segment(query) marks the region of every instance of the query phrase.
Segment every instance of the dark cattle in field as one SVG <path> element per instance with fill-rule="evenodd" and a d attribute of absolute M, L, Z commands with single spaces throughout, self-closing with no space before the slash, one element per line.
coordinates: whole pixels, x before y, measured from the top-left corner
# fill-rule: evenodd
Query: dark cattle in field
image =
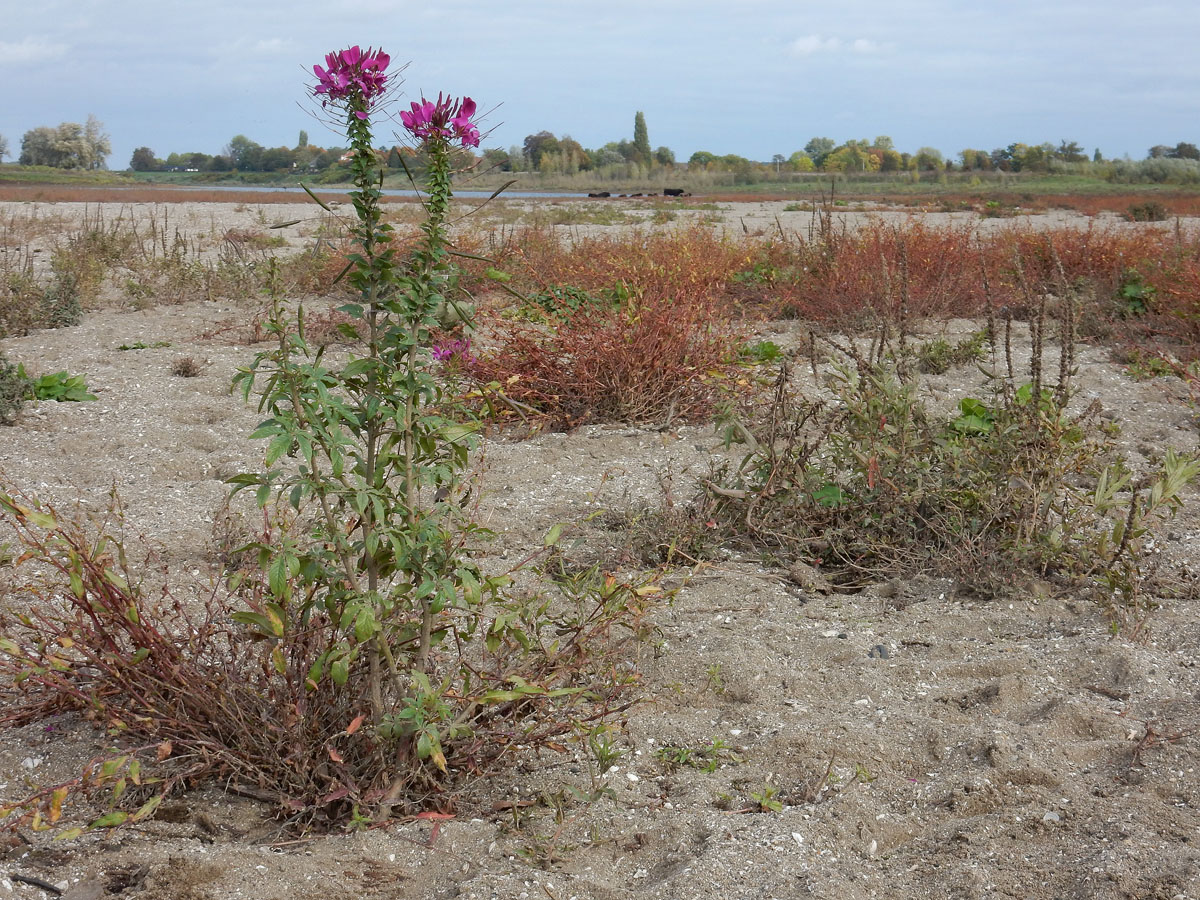
<path fill-rule="evenodd" d="M 663 196 L 668 197 L 680 197 L 684 196 L 684 189 L 676 188 L 665 188 L 663 191 Z"/>
<path fill-rule="evenodd" d="M 611 196 L 610 192 L 604 191 L 606 192 L 588 193 L 587 197 L 591 198 L 608 198 Z"/>

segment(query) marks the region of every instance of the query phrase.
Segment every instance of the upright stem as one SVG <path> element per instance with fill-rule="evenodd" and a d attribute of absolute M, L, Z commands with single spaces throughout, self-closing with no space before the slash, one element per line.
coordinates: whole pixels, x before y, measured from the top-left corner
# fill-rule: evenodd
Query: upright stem
<path fill-rule="evenodd" d="M 443 253 L 445 238 L 444 226 L 451 194 L 449 179 L 449 149 L 444 139 L 436 138 L 428 141 L 426 146 L 429 157 L 427 220 L 422 226 L 425 236 L 424 246 L 416 254 L 415 295 L 410 319 L 406 358 L 406 377 L 410 387 L 407 394 L 405 417 L 405 491 L 408 498 L 409 524 L 412 529 L 416 528 L 415 501 L 419 485 L 414 463 L 415 448 L 415 380 L 417 363 L 416 350 L 428 316 L 432 313 L 431 302 L 436 283 L 435 278 Z M 434 616 L 433 597 L 427 596 L 421 600 L 421 617 L 418 651 L 414 667 L 417 672 L 427 672 L 431 652 Z"/>
<path fill-rule="evenodd" d="M 378 364 L 381 360 L 380 333 L 380 307 L 383 276 L 378 248 L 381 241 L 379 195 L 376 183 L 381 180 L 380 167 L 371 144 L 370 128 L 367 120 L 358 118 L 355 112 L 366 108 L 360 104 L 353 104 L 348 114 L 348 134 L 354 148 L 354 180 L 357 190 L 351 195 L 359 220 L 356 237 L 361 250 L 362 260 L 358 267 L 358 287 L 363 296 L 367 328 L 368 358 L 375 363 L 368 371 L 366 388 L 358 405 L 365 426 L 363 476 L 369 494 L 379 486 L 378 457 L 382 434 L 377 410 L 379 398 Z M 373 503 L 367 503 L 361 514 L 360 530 L 364 548 L 366 588 L 371 597 L 377 596 L 380 584 L 380 570 L 375 554 L 365 549 L 377 545 L 379 524 L 376 520 Z M 383 699 L 383 667 L 381 663 L 381 643 L 385 638 L 378 633 L 367 647 L 369 690 L 374 722 L 379 725 L 386 711 Z"/>

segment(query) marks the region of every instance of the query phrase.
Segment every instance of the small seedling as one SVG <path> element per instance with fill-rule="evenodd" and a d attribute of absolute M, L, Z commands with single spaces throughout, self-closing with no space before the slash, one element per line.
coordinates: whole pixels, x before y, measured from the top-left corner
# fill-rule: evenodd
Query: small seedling
<path fill-rule="evenodd" d="M 743 362 L 750 365 L 762 365 L 776 362 L 784 356 L 784 351 L 775 342 L 764 340 L 751 344 L 746 344 L 739 351 L 739 359 Z"/>
<path fill-rule="evenodd" d="M 755 805 L 756 811 L 763 812 L 782 812 L 783 806 L 781 801 L 775 798 L 778 796 L 778 789 L 770 784 L 764 784 L 761 791 L 751 791 L 750 796 Z"/>
<path fill-rule="evenodd" d="M 592 730 L 587 736 L 587 745 L 589 750 L 596 762 L 598 773 L 603 775 L 625 755 L 625 751 L 617 746 L 613 738 L 611 728 L 602 725 Z"/>
<path fill-rule="evenodd" d="M 727 742 L 715 737 L 708 745 L 695 748 L 679 746 L 663 746 L 655 751 L 655 756 L 662 762 L 669 772 L 685 767 L 695 768 L 706 773 L 712 773 L 725 763 L 742 763 L 742 757 L 732 751 Z"/>
<path fill-rule="evenodd" d="M 711 690 L 715 695 L 720 696 L 724 694 L 726 690 L 726 686 L 723 677 L 721 664 L 715 663 L 709 666 L 706 671 L 706 683 L 704 689 Z"/>

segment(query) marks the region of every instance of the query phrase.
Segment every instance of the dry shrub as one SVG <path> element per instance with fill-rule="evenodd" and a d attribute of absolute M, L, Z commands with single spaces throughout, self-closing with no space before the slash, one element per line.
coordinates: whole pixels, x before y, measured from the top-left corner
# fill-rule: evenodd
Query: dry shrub
<path fill-rule="evenodd" d="M 718 379 L 731 368 L 736 341 L 721 298 L 732 274 L 752 262 L 755 248 L 725 239 L 704 228 L 654 233 L 639 232 L 568 241 L 543 228 L 529 228 L 516 233 L 495 255 L 515 271 L 510 291 L 526 297 L 526 307 L 504 312 L 531 316 L 536 321 L 487 320 L 495 350 L 482 353 L 469 372 L 483 383 L 497 383 L 509 399 L 548 418 L 560 429 L 603 420 L 639 423 L 702 419 L 710 413 Z M 479 281 L 482 265 L 467 258 L 464 286 Z M 459 244 L 484 249 L 476 234 Z"/>
<path fill-rule="evenodd" d="M 1105 320 L 1105 331 L 1134 346 L 1165 341 L 1185 361 L 1197 358 L 1196 342 L 1200 337 L 1200 237 L 1181 228 L 1123 228 L 1092 225 L 1085 229 L 1063 228 L 1040 232 L 1022 228 L 999 233 L 990 240 L 986 249 L 993 287 L 999 285 L 1009 303 L 1028 306 L 1030 294 L 1049 293 L 1061 297 L 1067 289 L 1080 290 L 1088 302 L 1081 312 L 1084 317 Z M 1129 284 L 1137 284 L 1142 293 L 1141 303 L 1130 305 L 1126 297 Z M 1020 258 L 1023 274 L 1017 273 L 1016 260 Z"/>
<path fill-rule="evenodd" d="M 546 325 L 527 323 L 501 325 L 496 350 L 479 357 L 469 372 L 482 383 L 497 383 L 509 398 L 550 418 L 556 427 L 569 428 L 591 422 L 624 422 L 637 423 L 703 420 L 711 411 L 718 378 L 730 368 L 736 344 L 729 329 L 721 326 L 717 303 L 706 297 L 639 302 L 605 308 L 585 306 Z"/>
<path fill-rule="evenodd" d="M 427 714 L 445 713 L 445 771 L 417 759 L 413 748 L 385 737 L 367 715 L 365 658 L 351 662 L 345 683 L 315 674 L 310 662 L 339 647 L 340 626 L 319 610 L 270 639 L 233 621 L 270 614 L 269 574 L 255 566 L 185 602 L 166 589 L 156 596 L 143 587 L 120 539 L 120 513 L 92 527 L 61 519 L 53 509 L 0 485 L 0 517 L 17 535 L 20 554 L 0 601 L 0 675 L 3 679 L 1 725 L 19 725 L 74 711 L 106 730 L 118 750 L 64 783 L 39 786 L 24 800 L 0 806 L 3 827 L 56 825 L 67 797 L 108 792 L 114 811 L 92 822 L 91 828 L 142 821 L 172 791 L 217 780 L 275 804 L 279 815 L 298 827 L 363 821 L 367 810 L 452 808 L 462 789 L 518 750 L 564 749 L 563 742 L 632 704 L 637 675 L 628 663 L 626 647 L 646 634 L 641 622 L 650 596 L 658 591 L 647 578 L 626 582 L 591 570 L 550 593 L 496 598 L 482 606 L 478 629 L 463 630 L 429 657 L 432 683 L 460 666 L 462 690 L 442 693 Z M 263 544 L 282 540 L 270 521 L 258 536 Z M 448 607 L 437 627 L 463 614 Z M 406 773 L 399 783 L 390 778 L 397 768 Z"/>
<path fill-rule="evenodd" d="M 828 324 L 859 327 L 879 321 L 897 322 L 914 318 L 979 315 L 985 304 L 980 272 L 979 253 L 973 229 L 962 226 L 934 227 L 913 218 L 900 227 L 874 221 L 855 231 L 824 230 L 814 240 L 797 244 L 797 280 L 785 290 L 786 300 L 802 317 Z"/>
<path fill-rule="evenodd" d="M 663 231 L 635 231 L 567 242 L 548 229 L 533 228 L 521 231 L 512 248 L 512 255 L 519 263 L 517 277 L 523 287 L 538 290 L 550 284 L 565 284 L 594 293 L 621 286 L 635 299 L 649 302 L 713 296 L 723 291 L 733 274 L 750 266 L 758 251 L 752 244 L 740 242 L 718 235 L 710 228 L 699 226 L 687 229 Z"/>

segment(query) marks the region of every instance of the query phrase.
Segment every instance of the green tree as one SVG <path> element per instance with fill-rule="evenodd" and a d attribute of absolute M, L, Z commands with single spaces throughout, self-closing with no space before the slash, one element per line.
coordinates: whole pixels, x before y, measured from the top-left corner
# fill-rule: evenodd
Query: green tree
<path fill-rule="evenodd" d="M 38 165 L 64 168 L 101 169 L 105 167 L 107 154 L 111 153 L 111 146 L 100 122 L 93 116 L 89 116 L 86 125 L 65 122 L 54 128 L 43 126 L 30 130 L 23 137 L 21 155 L 18 162 L 23 165 Z"/>
<path fill-rule="evenodd" d="M 892 148 L 881 148 L 875 147 L 870 152 L 877 158 L 879 165 L 879 171 L 884 172 L 898 172 L 903 170 L 904 166 L 901 154 Z"/>
<path fill-rule="evenodd" d="M 233 137 L 222 153 L 229 158 L 233 169 L 253 171 L 260 169 L 263 147 L 245 136 L 240 134 Z"/>
<path fill-rule="evenodd" d="M 1063 140 L 1053 153 L 1054 158 L 1067 162 L 1085 162 L 1087 157 L 1082 148 L 1077 142 Z"/>
<path fill-rule="evenodd" d="M 835 143 L 832 139 L 825 137 L 814 137 L 804 146 L 804 151 L 813 161 L 817 169 L 822 167 L 825 159 L 835 148 Z"/>
<path fill-rule="evenodd" d="M 482 167 L 484 171 L 494 171 L 507 172 L 512 171 L 512 161 L 509 152 L 499 148 L 491 148 L 483 150 L 483 165 Z"/>
<path fill-rule="evenodd" d="M 304 130 L 300 130 L 298 138 L 297 149 L 303 149 L 308 146 L 309 138 L 307 132 Z"/>
<path fill-rule="evenodd" d="M 591 159 L 582 145 L 568 135 L 564 135 L 559 142 L 560 151 L 563 155 L 563 170 L 569 174 L 574 174 L 579 171 L 591 169 Z"/>
<path fill-rule="evenodd" d="M 158 162 L 153 151 L 148 147 L 139 147 L 133 151 L 130 164 L 130 170 L 141 172 L 155 171 L 158 167 Z"/>
<path fill-rule="evenodd" d="M 593 171 L 607 166 L 620 165 L 624 165 L 627 161 L 624 155 L 620 153 L 615 143 L 609 143 L 603 147 L 590 153 Z"/>
<path fill-rule="evenodd" d="M 914 157 L 915 166 L 918 170 L 925 171 L 936 171 L 945 168 L 945 160 L 943 154 L 935 148 L 929 147 L 923 147 L 918 149 Z"/>
<path fill-rule="evenodd" d="M 9 151 L 7 138 L 0 134 L 0 162 L 2 162 L 5 156 L 7 156 Z"/>
<path fill-rule="evenodd" d="M 109 135 L 105 133 L 103 124 L 93 115 L 89 115 L 83 128 L 84 156 L 84 168 L 95 170 L 107 168 L 107 157 L 112 151 Z"/>
<path fill-rule="evenodd" d="M 810 172 L 815 169 L 815 165 L 811 157 L 805 151 L 796 151 L 789 157 L 788 162 L 793 171 L 800 172 Z"/>
<path fill-rule="evenodd" d="M 1172 158 L 1195 160 L 1200 160 L 1200 149 L 1195 144 L 1186 142 L 1179 142 L 1168 155 Z"/>
<path fill-rule="evenodd" d="M 295 161 L 294 150 L 284 147 L 279 147 L 263 150 L 260 155 L 259 164 L 262 171 L 275 171 L 292 169 Z"/>
<path fill-rule="evenodd" d="M 634 157 L 633 161 L 649 166 L 654 157 L 650 145 L 647 126 L 643 112 L 637 111 L 635 117 L 633 144 Z"/>
<path fill-rule="evenodd" d="M 542 131 L 536 134 L 526 136 L 523 146 L 524 155 L 533 170 L 539 170 L 543 155 L 557 153 L 560 149 L 559 141 L 555 135 L 548 131 Z"/>
<path fill-rule="evenodd" d="M 674 152 L 669 148 L 665 146 L 660 146 L 654 152 L 654 158 L 656 163 L 665 167 L 675 166 L 676 160 Z"/>
<path fill-rule="evenodd" d="M 695 151 L 689 159 L 688 164 L 689 168 L 705 169 L 711 164 L 716 161 L 717 157 L 712 153 L 707 151 Z"/>
<path fill-rule="evenodd" d="M 993 167 L 992 157 L 985 151 L 970 148 L 962 150 L 959 154 L 960 162 L 960 168 L 965 171 L 972 170 L 991 170 Z"/>
<path fill-rule="evenodd" d="M 880 159 L 856 141 L 851 141 L 825 156 L 823 160 L 823 167 L 826 171 L 850 173 L 876 171 L 880 163 Z"/>

